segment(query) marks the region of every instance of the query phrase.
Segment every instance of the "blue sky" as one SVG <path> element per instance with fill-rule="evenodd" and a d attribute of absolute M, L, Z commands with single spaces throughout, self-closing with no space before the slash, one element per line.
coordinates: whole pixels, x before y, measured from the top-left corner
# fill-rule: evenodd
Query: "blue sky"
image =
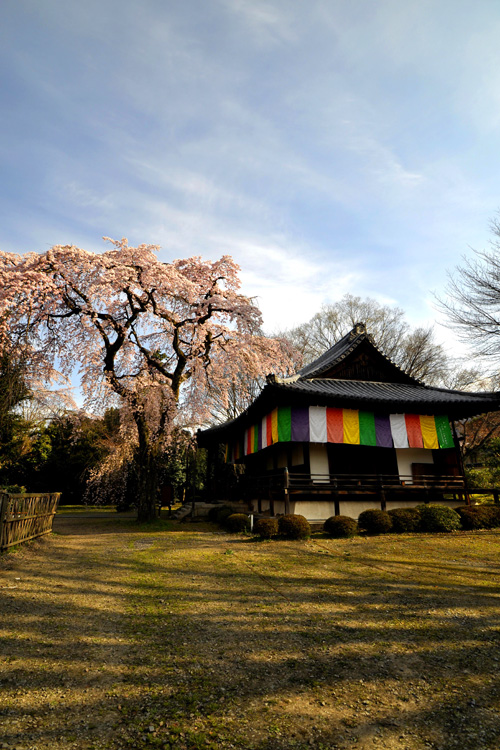
<path fill-rule="evenodd" d="M 401 305 L 413 324 L 435 320 L 432 292 L 443 290 L 447 274 L 472 247 L 484 248 L 490 239 L 489 222 L 500 206 L 500 4 L 497 0 L 307 0 L 2 0 L 0 7 L 0 170 L 0 248 L 11 252 L 42 251 L 54 244 L 72 243 L 88 249 L 102 250 L 102 235 L 162 245 L 162 259 L 199 254 L 211 259 L 229 252 L 241 265 L 245 292 L 258 296 L 267 331 L 304 321 L 324 303 L 333 302 L 347 292 Z"/>

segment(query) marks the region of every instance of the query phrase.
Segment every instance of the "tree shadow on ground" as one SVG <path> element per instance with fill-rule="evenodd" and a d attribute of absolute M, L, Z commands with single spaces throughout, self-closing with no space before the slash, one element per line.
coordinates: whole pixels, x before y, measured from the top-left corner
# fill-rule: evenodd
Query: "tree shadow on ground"
<path fill-rule="evenodd" d="M 430 538 L 427 551 L 384 548 L 376 539 L 365 546 L 331 542 L 325 550 L 313 542 L 249 544 L 242 538 L 198 533 L 191 534 L 127 535 L 85 534 L 85 543 L 76 536 L 56 537 L 39 546 L 33 558 L 20 559 L 4 577 L 2 616 L 2 709 L 5 741 L 14 745 L 22 740 L 42 748 L 99 743 L 110 748 L 163 746 L 181 748 L 326 748 L 373 747 L 451 750 L 459 745 L 465 750 L 497 750 L 500 733 L 499 701 L 500 587 L 490 568 L 498 566 L 497 535 L 483 553 L 482 568 L 468 568 L 443 560 L 440 545 Z M 453 548 L 463 552 L 458 539 Z"/>

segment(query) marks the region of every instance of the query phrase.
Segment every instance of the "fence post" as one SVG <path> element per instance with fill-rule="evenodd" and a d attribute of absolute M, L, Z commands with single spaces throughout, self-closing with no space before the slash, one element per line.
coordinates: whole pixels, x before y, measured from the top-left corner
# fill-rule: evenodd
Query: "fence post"
<path fill-rule="evenodd" d="M 0 550 L 3 549 L 5 542 L 6 544 L 5 533 L 5 520 L 7 513 L 8 506 L 10 505 L 10 496 L 5 493 L 0 493 Z"/>

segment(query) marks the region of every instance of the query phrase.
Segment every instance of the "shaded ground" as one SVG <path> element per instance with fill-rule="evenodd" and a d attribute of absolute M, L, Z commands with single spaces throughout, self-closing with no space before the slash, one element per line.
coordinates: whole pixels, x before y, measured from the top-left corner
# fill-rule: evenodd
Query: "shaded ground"
<path fill-rule="evenodd" d="M 260 542 L 216 532 L 208 526 L 170 524 L 171 531 L 151 532 L 126 519 L 56 517 L 55 533 L 0 559 L 0 747 L 22 750 L 168 748 L 250 748 L 257 750 L 280 748 L 352 748 L 497 750 L 500 746 L 500 533 L 486 532 L 334 541 L 318 537 L 308 542 Z"/>

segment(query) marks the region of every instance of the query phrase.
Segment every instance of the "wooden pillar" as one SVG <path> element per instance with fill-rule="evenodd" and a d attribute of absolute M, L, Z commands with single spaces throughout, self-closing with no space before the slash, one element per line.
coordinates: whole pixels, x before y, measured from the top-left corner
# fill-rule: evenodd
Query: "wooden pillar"
<path fill-rule="evenodd" d="M 382 487 L 380 491 L 381 503 L 381 509 L 382 511 L 386 511 L 386 496 L 385 491 Z"/>
<path fill-rule="evenodd" d="M 284 504 L 285 514 L 290 514 L 289 489 L 289 474 L 288 467 L 284 467 Z"/>
<path fill-rule="evenodd" d="M 334 503 L 334 510 L 335 516 L 341 515 L 340 514 L 340 505 L 339 498 L 337 490 L 338 490 L 338 486 L 337 479 L 333 478 L 333 490 L 332 495 Z"/>
<path fill-rule="evenodd" d="M 456 430 L 455 422 L 456 421 L 452 420 L 452 425 L 454 441 L 460 470 L 463 478 L 465 493 L 464 491 L 466 505 L 470 505 L 471 503 L 469 494 L 468 490 L 468 486 L 461 452 L 459 442 L 458 436 Z"/>

